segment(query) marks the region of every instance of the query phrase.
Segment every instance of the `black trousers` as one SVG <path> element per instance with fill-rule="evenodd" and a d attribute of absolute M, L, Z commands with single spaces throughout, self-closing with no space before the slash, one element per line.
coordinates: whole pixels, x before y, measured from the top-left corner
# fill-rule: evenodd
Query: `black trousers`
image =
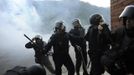
<path fill-rule="evenodd" d="M 68 75 L 74 75 L 74 65 L 71 58 L 69 54 L 53 54 L 53 59 L 55 64 L 56 74 L 57 75 L 62 75 L 62 68 L 61 68 L 63 64 L 67 69 L 68 71 Z"/>
<path fill-rule="evenodd" d="M 104 67 L 101 63 L 101 53 L 97 52 L 99 53 L 97 53 L 90 55 L 91 67 L 90 75 L 100 75 L 104 73 Z"/>
<path fill-rule="evenodd" d="M 75 67 L 77 75 L 81 75 L 79 74 L 80 68 L 81 66 L 83 61 L 82 58 L 82 57 L 79 50 L 78 51 L 76 47 L 75 49 L 75 51 L 76 55 L 75 53 L 76 61 L 76 67 Z M 81 48 L 82 54 L 84 58 L 85 66 L 87 66 L 87 56 L 86 47 L 84 46 L 82 47 Z M 83 75 L 87 74 L 86 73 L 85 69 L 84 68 L 84 64 L 83 67 L 83 71 L 84 69 Z"/>

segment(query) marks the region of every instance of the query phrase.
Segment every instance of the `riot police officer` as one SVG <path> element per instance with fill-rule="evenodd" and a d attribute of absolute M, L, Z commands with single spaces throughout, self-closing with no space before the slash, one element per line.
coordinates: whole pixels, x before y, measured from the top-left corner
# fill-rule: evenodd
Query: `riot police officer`
<path fill-rule="evenodd" d="M 130 73 L 134 74 L 134 66 L 133 62 L 134 64 L 133 58 L 134 60 L 134 5 L 129 5 L 127 6 L 126 6 L 124 10 L 122 12 L 119 17 L 122 21 L 123 22 L 123 26 L 116 30 L 114 34 L 113 32 L 113 37 L 114 41 L 113 39 L 114 42 L 112 46 L 113 46 L 112 49 L 112 51 L 107 53 L 104 57 L 103 55 L 102 61 L 108 60 L 105 62 L 103 62 L 106 67 L 107 65 L 108 71 L 111 75 L 125 75 Z"/>
<path fill-rule="evenodd" d="M 55 66 L 56 71 L 56 75 L 62 75 L 62 71 L 61 69 L 63 68 L 61 68 L 63 64 L 67 69 L 68 71 L 68 75 L 74 75 L 74 65 L 71 58 L 69 54 L 69 36 L 67 32 L 65 30 L 65 26 L 64 26 L 62 21 L 60 21 L 56 23 L 54 34 L 50 37 L 49 41 L 45 47 L 46 51 L 47 49 L 46 54 L 51 48 L 52 46 L 54 51 L 53 56 L 53 58 Z"/>
<path fill-rule="evenodd" d="M 74 28 L 69 31 L 71 43 L 75 50 L 76 64 L 76 69 L 75 67 L 77 75 L 81 75 L 79 74 L 80 68 L 83 62 L 83 68 L 84 72 L 83 75 L 87 75 L 85 70 L 88 68 L 86 68 L 87 64 L 87 59 L 86 44 L 86 40 L 84 39 L 85 35 L 85 29 L 81 26 L 80 21 L 79 19 L 75 19 L 72 24 Z M 81 49 L 80 51 L 79 51 L 77 47 L 77 46 L 81 47 Z M 85 60 L 82 60 L 82 56 L 85 58 L 83 59 Z M 80 52 L 81 50 L 82 54 L 81 56 L 81 54 Z"/>
<path fill-rule="evenodd" d="M 103 22 L 105 21 L 104 20 L 103 17 L 99 14 L 95 14 L 91 16 L 90 21 L 91 26 L 89 28 L 87 33 L 85 37 L 88 42 L 89 49 L 88 53 L 90 58 L 91 64 L 91 68 L 90 75 L 100 75 L 104 73 L 104 68 L 101 63 L 101 57 L 107 49 L 108 51 L 110 47 L 109 44 L 110 46 L 110 40 L 111 34 L 107 24 Z"/>
<path fill-rule="evenodd" d="M 27 48 L 33 48 L 35 52 L 35 62 L 41 65 L 41 66 L 45 66 L 50 72 L 54 74 L 55 72 L 53 67 L 49 59 L 49 56 L 45 55 L 44 52 L 44 48 L 46 44 L 46 42 L 41 39 L 43 38 L 39 35 L 37 35 L 30 41 L 32 42 L 28 42 L 25 46 Z"/>

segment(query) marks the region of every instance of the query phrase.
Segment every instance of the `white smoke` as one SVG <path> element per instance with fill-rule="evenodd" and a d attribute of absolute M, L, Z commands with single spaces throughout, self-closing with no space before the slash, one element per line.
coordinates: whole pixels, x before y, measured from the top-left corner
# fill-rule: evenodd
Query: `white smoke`
<path fill-rule="evenodd" d="M 34 63 L 34 51 L 31 49 L 29 50 L 25 48 L 25 44 L 30 40 L 27 40 L 23 35 L 24 33 L 29 35 L 31 37 L 35 36 L 36 34 L 40 34 L 44 37 L 46 37 L 48 38 L 44 40 L 48 40 L 49 35 L 42 35 L 38 30 L 42 24 L 40 17 L 37 13 L 35 7 L 26 0 L 0 0 L 0 7 L 3 9 L 0 9 L 0 33 L 1 37 L 0 38 L 1 43 L 0 46 L 0 60 L 1 58 L 0 64 L 1 68 L 0 69 L 0 75 L 6 71 L 4 70 L 6 70 L 13 67 L 14 66 L 19 65 L 23 65 L 27 66 Z"/>
<path fill-rule="evenodd" d="M 71 23 L 74 18 L 80 18 L 82 25 L 88 27 L 89 21 L 88 23 L 89 16 L 95 12 L 100 12 L 98 13 L 105 14 L 104 17 L 105 19 L 106 17 L 107 22 L 110 23 L 109 10 L 108 8 L 101 8 L 92 6 L 87 3 L 80 2 L 79 0 L 0 0 L 0 43 L 1 41 L 0 48 L 0 71 L 0 75 L 2 75 L 5 71 L 6 70 L 15 66 L 16 65 L 22 65 L 27 66 L 31 64 L 34 64 L 34 51 L 31 49 L 29 50 L 25 48 L 25 44 L 30 40 L 27 40 L 23 35 L 23 34 L 27 34 L 30 38 L 34 37 L 36 34 L 40 34 L 46 42 L 48 40 L 50 36 L 53 32 L 54 25 L 56 21 L 62 20 L 66 23 L 64 23 L 67 28 L 67 31 L 69 31 L 71 27 Z"/>

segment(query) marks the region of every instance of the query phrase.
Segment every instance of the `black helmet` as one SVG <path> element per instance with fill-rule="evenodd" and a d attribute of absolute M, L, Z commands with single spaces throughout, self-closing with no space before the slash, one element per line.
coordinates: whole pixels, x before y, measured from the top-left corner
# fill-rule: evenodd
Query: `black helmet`
<path fill-rule="evenodd" d="M 32 37 L 32 40 L 34 43 L 43 44 L 43 41 L 41 36 L 40 35 L 36 35 L 33 39 Z"/>
<path fill-rule="evenodd" d="M 36 36 L 32 38 L 33 41 L 42 40 L 42 37 L 40 35 L 36 35 Z"/>
<path fill-rule="evenodd" d="M 120 14 L 119 18 L 127 18 L 134 19 L 134 5 L 128 5 L 128 7 L 127 5 L 121 14 Z"/>
<path fill-rule="evenodd" d="M 42 37 L 39 35 L 37 35 L 33 38 L 37 39 L 41 39 L 42 41 Z"/>
<path fill-rule="evenodd" d="M 95 14 L 91 16 L 90 20 L 90 24 L 95 25 L 99 24 L 99 22 L 103 22 L 103 17 L 99 14 Z"/>
<path fill-rule="evenodd" d="M 42 66 L 38 65 L 34 65 L 30 67 L 29 66 L 28 71 L 29 75 L 46 75 L 46 71 L 45 70 Z"/>
<path fill-rule="evenodd" d="M 65 26 L 64 26 L 62 21 L 58 21 L 60 22 L 57 22 L 55 28 L 55 32 L 57 32 L 59 30 L 65 31 Z"/>
<path fill-rule="evenodd" d="M 81 27 L 80 20 L 78 19 L 74 19 L 72 23 L 73 26 L 76 27 Z"/>

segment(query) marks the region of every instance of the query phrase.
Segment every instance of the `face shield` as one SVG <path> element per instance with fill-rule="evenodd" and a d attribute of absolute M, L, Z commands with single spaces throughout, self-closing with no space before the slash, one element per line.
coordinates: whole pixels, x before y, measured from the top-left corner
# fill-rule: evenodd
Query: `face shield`
<path fill-rule="evenodd" d="M 40 35 L 36 35 L 32 40 L 34 43 L 38 43 L 42 42 L 42 37 Z"/>
<path fill-rule="evenodd" d="M 61 33 L 65 32 L 65 26 L 64 26 L 62 21 L 58 22 L 57 21 L 55 28 L 55 32 L 57 33 Z"/>
<path fill-rule="evenodd" d="M 81 27 L 80 20 L 79 19 L 75 19 L 72 23 L 72 24 L 74 28 L 78 28 Z"/>

